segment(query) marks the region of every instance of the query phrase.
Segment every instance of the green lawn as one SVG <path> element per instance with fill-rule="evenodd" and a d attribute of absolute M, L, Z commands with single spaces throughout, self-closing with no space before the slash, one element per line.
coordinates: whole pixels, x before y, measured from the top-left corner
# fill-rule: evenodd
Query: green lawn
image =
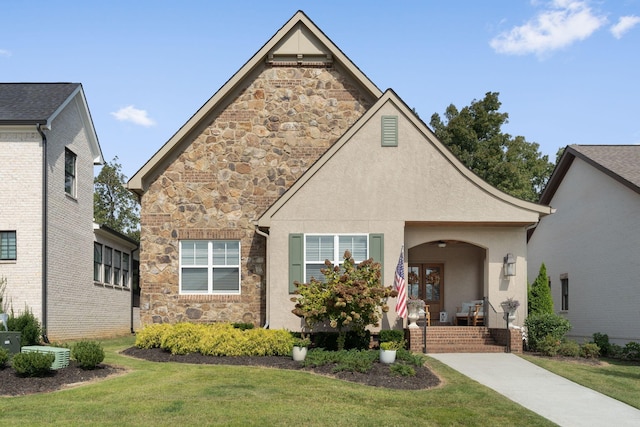
<path fill-rule="evenodd" d="M 567 362 L 545 358 L 522 356 L 527 360 L 543 368 L 584 386 L 626 403 L 640 410 L 640 364 L 610 359 L 603 359 L 601 364 L 597 366 L 574 362 Z"/>
<path fill-rule="evenodd" d="M 332 425 L 429 425 L 468 426 L 477 425 L 510 426 L 517 420 L 518 425 L 539 426 L 553 424 L 487 388 L 472 381 L 430 358 L 430 366 L 444 381 L 438 389 L 419 391 L 399 391 L 365 386 L 302 372 L 253 367 L 187 365 L 175 363 L 155 363 L 128 358 L 117 353 L 133 344 L 133 337 L 104 341 L 106 363 L 129 368 L 129 373 L 92 384 L 47 394 L 0 398 L 0 425 L 98 425 L 102 426 L 149 425 L 229 425 L 233 426 L 302 425 L 309 426 Z"/>

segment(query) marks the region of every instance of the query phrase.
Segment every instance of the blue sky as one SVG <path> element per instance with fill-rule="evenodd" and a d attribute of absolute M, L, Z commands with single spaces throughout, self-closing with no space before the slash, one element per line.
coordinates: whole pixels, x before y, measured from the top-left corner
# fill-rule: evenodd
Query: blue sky
<path fill-rule="evenodd" d="M 451 102 L 460 109 L 490 92 L 499 92 L 503 112 L 509 113 L 509 124 L 502 130 L 540 144 L 540 150 L 554 161 L 557 150 L 569 144 L 640 144 L 640 0 L 488 0 L 378 1 L 288 0 L 219 2 L 187 0 L 175 1 L 113 0 L 106 2 L 46 0 L 30 1 L 0 0 L 0 82 L 82 82 L 105 159 L 118 158 L 129 178 L 298 10 L 303 10 L 346 55 L 382 90 L 391 88 L 428 123 L 433 112 L 442 113 Z"/>

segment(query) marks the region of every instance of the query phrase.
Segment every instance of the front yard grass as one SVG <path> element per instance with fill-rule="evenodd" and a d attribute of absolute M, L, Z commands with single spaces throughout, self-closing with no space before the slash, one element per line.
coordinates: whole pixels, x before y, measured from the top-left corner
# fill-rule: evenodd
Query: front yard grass
<path fill-rule="evenodd" d="M 640 409 L 640 363 L 629 362 L 613 359 L 602 359 L 600 365 L 596 365 L 550 358 L 546 358 L 524 355 L 523 358 L 549 371 L 589 388 Z"/>
<path fill-rule="evenodd" d="M 133 345 L 134 338 L 128 337 L 102 342 L 106 355 L 104 363 L 126 367 L 129 373 L 91 384 L 52 393 L 17 397 L 0 398 L 0 425 L 94 425 L 98 426 L 157 425 L 226 425 L 230 426 L 261 425 L 426 425 L 478 425 L 509 426 L 514 425 L 545 426 L 554 424 L 432 359 L 428 362 L 432 370 L 442 378 L 444 384 L 432 390 L 408 391 L 369 387 L 303 372 L 280 370 L 269 368 L 149 362 L 125 357 L 117 352 Z"/>

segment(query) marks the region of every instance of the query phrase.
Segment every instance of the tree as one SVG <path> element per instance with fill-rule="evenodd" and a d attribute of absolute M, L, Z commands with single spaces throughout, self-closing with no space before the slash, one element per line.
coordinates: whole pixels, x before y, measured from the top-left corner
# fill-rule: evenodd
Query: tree
<path fill-rule="evenodd" d="M 139 204 L 135 195 L 126 189 L 124 185 L 127 178 L 121 171 L 121 166 L 117 161 L 119 157 L 115 156 L 111 163 L 106 162 L 99 174 L 94 180 L 94 219 L 97 223 L 105 225 L 134 239 L 139 240 L 140 233 L 139 228 Z"/>
<path fill-rule="evenodd" d="M 470 106 L 459 111 L 452 103 L 445 111 L 445 123 L 436 112 L 431 116 L 430 125 L 438 139 L 442 142 L 472 171 L 493 186 L 513 196 L 530 201 L 537 201 L 553 170 L 553 166 L 546 155 L 541 155 L 538 144 L 529 142 L 522 136 L 513 137 L 501 131 L 501 126 L 508 122 L 508 114 L 499 112 L 501 104 L 498 92 L 488 92 L 482 100 L 473 100 Z"/>
<path fill-rule="evenodd" d="M 338 329 L 338 349 L 343 350 L 346 336 L 346 327 L 361 335 L 365 335 L 365 328 L 369 325 L 377 326 L 380 318 L 379 308 L 383 311 L 388 311 L 388 307 L 385 303 L 386 297 L 398 295 L 396 291 L 381 285 L 381 265 L 371 259 L 363 261 L 356 267 L 349 251 L 345 251 L 343 266 L 333 266 L 329 260 L 324 261 L 326 268 L 321 270 L 324 276 L 324 282 L 311 277 L 309 284 L 296 283 L 296 296 L 290 299 L 297 304 L 291 312 L 304 319 L 306 327 L 310 330 L 317 324 L 328 321 L 331 327 Z"/>
<path fill-rule="evenodd" d="M 554 314 L 553 301 L 545 264 L 542 262 L 539 272 L 539 274 L 533 284 L 528 287 L 528 311 L 529 315 L 538 314 Z"/>

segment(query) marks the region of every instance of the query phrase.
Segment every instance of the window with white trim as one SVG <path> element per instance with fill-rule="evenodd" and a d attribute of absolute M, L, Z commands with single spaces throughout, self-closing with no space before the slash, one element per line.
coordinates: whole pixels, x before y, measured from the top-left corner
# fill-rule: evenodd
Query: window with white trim
<path fill-rule="evenodd" d="M 345 251 L 349 249 L 356 264 L 368 259 L 368 234 L 338 234 L 334 235 L 320 234 L 310 234 L 305 236 L 305 248 L 304 253 L 305 257 L 304 261 L 305 271 L 304 275 L 306 284 L 310 281 L 311 277 L 315 277 L 317 280 L 324 281 L 324 275 L 319 271 L 325 267 L 325 260 L 329 260 L 334 265 L 342 265 Z"/>
<path fill-rule="evenodd" d="M 130 263 L 129 259 L 130 255 L 127 253 L 122 253 L 122 286 L 127 287 L 129 287 L 129 275 Z"/>
<path fill-rule="evenodd" d="M 180 242 L 180 293 L 185 294 L 240 294 L 240 242 L 236 240 L 185 240 Z"/>
<path fill-rule="evenodd" d="M 0 260 L 5 261 L 15 261 L 17 258 L 17 248 L 16 231 L 0 231 Z"/>
<path fill-rule="evenodd" d="M 108 284 L 111 283 L 112 271 L 112 248 L 105 245 L 103 254 L 104 272 L 104 283 Z"/>
<path fill-rule="evenodd" d="M 103 247 L 101 243 L 94 242 L 94 282 L 101 282 L 102 278 L 102 261 Z"/>
<path fill-rule="evenodd" d="M 118 250 L 114 250 L 113 263 L 113 279 L 114 285 L 121 285 L 120 281 L 121 279 L 121 257 L 122 253 Z"/>
<path fill-rule="evenodd" d="M 72 197 L 76 197 L 76 161 L 77 157 L 75 153 L 68 149 L 65 149 L 65 192 Z"/>

